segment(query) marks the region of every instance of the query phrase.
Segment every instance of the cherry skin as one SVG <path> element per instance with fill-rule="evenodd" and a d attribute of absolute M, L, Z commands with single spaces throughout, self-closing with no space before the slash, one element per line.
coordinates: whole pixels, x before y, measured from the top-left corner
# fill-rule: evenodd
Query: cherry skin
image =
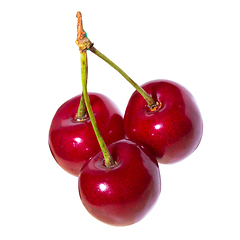
<path fill-rule="evenodd" d="M 84 121 L 76 121 L 75 119 L 80 100 L 81 95 L 78 95 L 64 103 L 57 111 L 52 121 L 49 132 L 49 146 L 53 156 L 58 164 L 66 171 L 74 176 L 78 176 L 81 169 L 85 162 L 89 160 L 95 154 L 101 150 L 88 115 Z M 106 144 L 109 144 L 124 138 L 125 135 L 123 125 L 123 118 L 119 110 L 116 106 L 110 99 L 103 95 L 98 93 L 89 93 L 90 102 L 100 131 Z"/>
<path fill-rule="evenodd" d="M 124 117 L 124 126 L 127 137 L 132 140 L 147 146 L 155 155 L 159 163 L 163 163 L 167 164 L 171 163 L 175 163 L 189 156 L 198 146 L 201 140 L 203 131 L 203 124 L 201 114 L 194 98 L 188 90 L 179 84 L 168 80 L 153 80 L 142 85 L 142 88 L 160 105 L 151 111 L 143 97 L 136 91 L 132 95 L 127 106 Z"/>
<path fill-rule="evenodd" d="M 101 151 L 87 163 L 81 170 L 78 180 L 79 194 L 83 204 L 89 213 L 97 219 L 107 224 L 115 226 L 125 226 L 133 224 L 141 220 L 152 208 L 156 202 L 160 194 L 161 188 L 161 182 L 158 164 L 156 159 L 147 149 L 143 149 L 134 142 L 125 139 L 114 143 L 108 146 L 109 151 L 116 163 L 116 164 L 110 167 L 106 167 L 104 158 Z"/>

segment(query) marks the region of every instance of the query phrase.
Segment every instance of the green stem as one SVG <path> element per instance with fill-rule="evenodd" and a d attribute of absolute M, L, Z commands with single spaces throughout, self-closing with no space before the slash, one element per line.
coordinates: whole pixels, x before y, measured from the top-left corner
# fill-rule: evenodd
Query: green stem
<path fill-rule="evenodd" d="M 86 107 L 83 92 L 81 96 L 80 102 L 77 113 L 75 120 L 80 121 L 84 121 L 82 120 L 86 119 Z M 86 80 L 88 77 L 87 78 L 88 71 L 88 63 L 86 58 Z"/>
<path fill-rule="evenodd" d="M 86 117 L 86 111 L 85 102 L 83 94 L 82 93 L 81 97 L 77 113 L 75 119 L 77 121 L 83 121 Z"/>
<path fill-rule="evenodd" d="M 148 104 L 148 105 L 150 108 L 154 105 L 156 104 L 156 103 L 152 97 L 148 94 L 147 94 L 145 90 L 136 83 L 121 69 L 114 63 L 112 61 L 99 51 L 93 46 L 88 49 L 99 57 L 106 62 L 121 74 L 136 90 L 141 94 Z"/>
<path fill-rule="evenodd" d="M 77 38 L 76 43 L 82 42 L 85 37 L 85 31 L 83 29 L 82 21 L 82 17 L 81 12 L 77 12 L 76 16 L 78 20 L 77 21 Z M 83 93 L 82 93 L 78 109 L 75 119 L 77 121 L 82 121 L 86 119 L 86 107 L 84 98 Z M 88 68 L 87 59 L 86 60 L 86 75 L 88 72 Z M 87 74 L 86 76 L 86 80 L 87 78 Z M 80 51 L 80 48 L 79 49 Z"/>
<path fill-rule="evenodd" d="M 81 72 L 82 80 L 83 94 L 85 102 L 90 119 L 95 133 L 97 138 L 104 157 L 106 166 L 109 167 L 113 166 L 115 164 L 113 159 L 106 145 L 98 128 L 90 102 L 90 101 L 87 89 L 87 51 L 83 51 L 85 52 L 80 52 L 81 64 Z"/>

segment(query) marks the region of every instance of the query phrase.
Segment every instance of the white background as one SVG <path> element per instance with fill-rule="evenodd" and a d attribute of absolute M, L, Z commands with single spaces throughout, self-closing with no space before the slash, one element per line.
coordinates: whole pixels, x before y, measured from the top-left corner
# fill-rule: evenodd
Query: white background
<path fill-rule="evenodd" d="M 240 239 L 239 227 L 240 219 L 239 197 L 240 169 L 240 137 L 239 118 L 240 90 L 239 86 L 240 74 L 240 41 L 239 28 L 240 18 L 238 1 L 229 0 L 225 1 L 210 0 L 192 1 L 183 0 L 113 1 L 82 0 L 74 1 L 40 1 L 0 1 L 0 68 L 1 154 L 0 177 L 0 239 L 95 239 L 143 239 L 161 239 L 165 240 L 182 239 L 228 239 L 235 240 Z M 187 87 L 196 98 L 204 120 L 204 135 L 199 148 L 186 160 L 171 166 L 160 165 L 162 181 L 162 190 L 160 198 L 153 210 L 140 222 L 128 227 L 112 227 L 99 222 L 89 215 L 80 202 L 77 186 L 77 178 L 66 173 L 56 164 L 48 148 L 48 132 L 52 117 L 59 106 L 65 101 L 81 92 L 79 51 L 75 43 L 76 35 L 76 11 L 82 11 L 84 28 L 97 48 L 127 72 L 137 83 L 142 84 L 150 80 L 161 78 L 173 80 Z M 124 113 L 128 100 L 134 89 L 123 77 L 96 56 L 89 52 L 89 91 L 102 93 L 110 97 Z"/>

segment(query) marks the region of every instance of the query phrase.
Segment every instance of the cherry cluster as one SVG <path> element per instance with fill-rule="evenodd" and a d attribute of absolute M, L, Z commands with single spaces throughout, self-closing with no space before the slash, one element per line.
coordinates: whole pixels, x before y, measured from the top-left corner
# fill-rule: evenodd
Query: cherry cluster
<path fill-rule="evenodd" d="M 193 96 L 186 88 L 175 82 L 167 80 L 154 80 L 139 86 L 123 71 L 115 64 L 95 48 L 83 29 L 81 13 L 77 12 L 77 37 L 76 43 L 79 48 L 81 59 L 81 69 L 83 93 L 67 101 L 58 109 L 53 118 L 49 132 L 49 145 L 53 156 L 58 164 L 67 172 L 78 177 L 79 194 L 83 204 L 89 213 L 102 222 L 116 226 L 126 226 L 140 221 L 152 208 L 156 202 L 161 192 L 161 182 L 159 164 L 171 164 L 181 161 L 194 152 L 201 140 L 203 129 L 203 124 L 200 112 Z M 107 97 L 99 93 L 89 93 L 87 89 L 87 73 L 88 69 L 87 56 L 88 49 L 104 60 L 126 78 L 136 89 L 129 101 L 123 118 L 115 104 Z"/>

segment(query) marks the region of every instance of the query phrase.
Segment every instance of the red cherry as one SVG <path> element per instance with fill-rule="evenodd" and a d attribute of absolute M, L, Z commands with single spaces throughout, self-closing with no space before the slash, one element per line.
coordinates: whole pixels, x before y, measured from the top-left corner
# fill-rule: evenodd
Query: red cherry
<path fill-rule="evenodd" d="M 81 168 L 87 160 L 101 150 L 95 134 L 90 120 L 88 116 L 84 121 L 76 121 L 75 118 L 79 105 L 81 94 L 64 103 L 57 111 L 53 118 L 49 132 L 49 145 L 54 158 L 63 169 L 74 176 L 78 176 Z M 106 143 L 109 144 L 124 138 L 125 135 L 123 125 L 123 119 L 120 112 L 114 103 L 110 99 L 103 95 L 98 93 L 90 93 L 89 96 L 93 111 L 100 131 Z"/>
<path fill-rule="evenodd" d="M 172 81 L 164 80 L 156 80 L 145 83 L 142 87 L 159 105 L 151 111 L 143 97 L 136 91 L 132 95 L 127 106 L 124 118 L 124 124 L 126 135 L 132 140 L 146 145 L 155 155 L 160 163 L 175 163 L 189 156 L 198 146 L 201 140 L 203 129 L 203 124 L 200 112 L 192 94 L 184 87 Z"/>
<path fill-rule="evenodd" d="M 147 149 L 143 150 L 134 142 L 127 140 L 121 140 L 108 146 L 109 151 L 117 164 L 106 168 L 103 154 L 100 152 L 87 163 L 82 169 L 79 176 L 78 182 L 80 198 L 88 212 L 96 218 L 104 223 L 116 226 L 124 226 L 136 223 L 142 219 L 151 209 L 159 197 L 161 189 L 161 183 L 159 170 L 157 160 Z"/>

